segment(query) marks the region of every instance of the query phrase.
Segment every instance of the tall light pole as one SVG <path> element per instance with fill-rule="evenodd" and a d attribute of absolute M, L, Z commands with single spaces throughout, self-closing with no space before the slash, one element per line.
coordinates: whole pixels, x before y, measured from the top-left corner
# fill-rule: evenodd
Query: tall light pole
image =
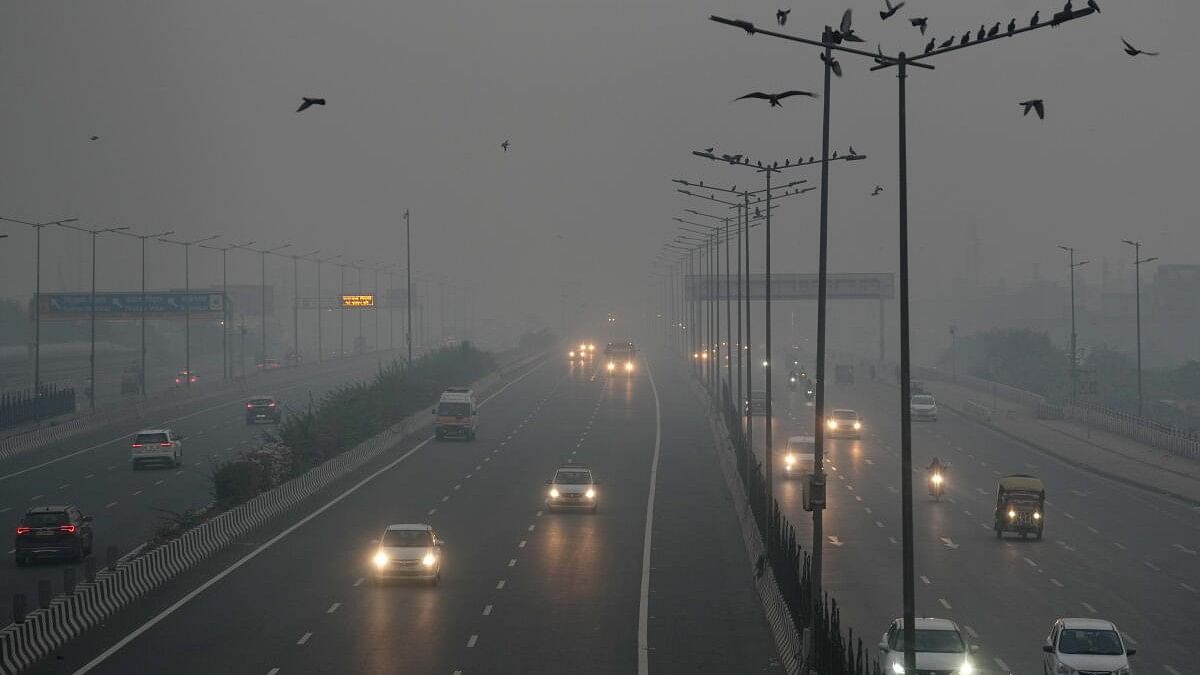
<path fill-rule="evenodd" d="M 1144 409 L 1143 392 L 1141 341 L 1140 298 L 1140 265 L 1158 260 L 1158 257 L 1140 258 L 1140 250 L 1141 242 L 1132 240 L 1121 240 L 1125 243 L 1134 247 L 1135 287 L 1136 321 L 1136 333 L 1137 383 L 1138 413 L 1139 417 L 1143 416 Z"/>
<path fill-rule="evenodd" d="M 411 222 L 410 213 L 407 208 L 404 213 L 406 243 L 405 247 L 406 255 L 406 291 L 407 295 L 406 312 L 406 345 L 408 362 L 411 366 L 412 358 L 413 325 L 412 318 L 412 283 L 411 240 Z"/>
<path fill-rule="evenodd" d="M 1075 270 L 1087 264 L 1087 260 L 1076 262 L 1075 258 L 1076 248 L 1059 245 L 1058 247 L 1068 253 L 1070 292 L 1070 318 L 1071 322 L 1070 339 L 1070 373 L 1072 392 L 1072 401 L 1078 397 L 1078 379 L 1077 375 L 1078 357 L 1076 323 L 1075 292 Z"/>
<path fill-rule="evenodd" d="M 288 248 L 292 245 L 289 242 L 269 249 L 248 249 L 260 253 L 260 301 L 261 307 L 260 324 L 261 334 L 260 338 L 261 346 L 261 351 L 260 362 L 265 363 L 267 356 L 266 307 L 266 286 L 265 281 L 266 273 L 265 264 L 266 256 Z"/>
<path fill-rule="evenodd" d="M 144 399 L 147 395 L 146 386 L 146 279 L 145 250 L 146 240 L 152 238 L 160 238 L 174 234 L 174 231 L 166 231 L 154 234 L 140 235 L 122 231 L 118 233 L 125 236 L 134 237 L 140 240 L 140 308 L 139 312 L 140 334 L 139 388 L 140 394 Z"/>
<path fill-rule="evenodd" d="M 78 218 L 73 218 L 37 223 L 6 217 L 0 216 L 0 220 L 32 227 L 35 231 L 35 290 L 33 306 L 34 318 L 34 365 L 33 388 L 36 396 L 40 390 L 41 383 L 40 376 L 40 253 L 41 230 L 45 227 L 52 225 L 63 225 L 69 223 L 77 222 Z"/>
<path fill-rule="evenodd" d="M 322 362 L 324 357 L 323 348 L 323 309 L 322 304 L 323 298 L 322 294 L 321 269 L 322 262 L 329 262 L 342 257 L 342 254 L 337 255 L 315 259 L 316 265 L 317 289 L 316 297 L 317 315 L 317 341 L 318 363 Z"/>
<path fill-rule="evenodd" d="M 188 241 L 174 240 L 163 238 L 158 239 L 162 242 L 180 245 L 184 248 L 185 258 L 185 367 L 184 385 L 189 388 L 193 378 L 193 374 L 190 363 L 190 247 L 194 245 L 213 240 L 221 235 L 212 235 L 202 238 Z"/>
<path fill-rule="evenodd" d="M 199 244 L 201 248 L 220 251 L 222 255 L 222 344 L 223 380 L 228 381 L 232 375 L 232 365 L 229 359 L 228 333 L 230 320 L 230 314 L 227 277 L 227 255 L 230 250 L 244 248 L 253 245 L 254 241 L 240 244 L 233 244 L 221 247 Z"/>
<path fill-rule="evenodd" d="M 91 283 L 89 301 L 90 344 L 89 359 L 89 384 L 88 389 L 89 407 L 94 410 L 95 406 L 95 303 L 96 281 L 96 243 L 98 235 L 102 233 L 117 232 L 128 230 L 126 226 L 94 229 L 87 228 L 64 223 L 59 226 L 86 233 L 91 235 Z"/>
<path fill-rule="evenodd" d="M 298 366 L 300 361 L 299 338 L 299 295 L 298 272 L 298 261 L 301 259 L 308 259 L 320 252 L 319 249 L 300 255 L 293 254 L 289 256 L 293 261 L 293 289 L 294 293 L 293 312 L 293 363 Z"/>

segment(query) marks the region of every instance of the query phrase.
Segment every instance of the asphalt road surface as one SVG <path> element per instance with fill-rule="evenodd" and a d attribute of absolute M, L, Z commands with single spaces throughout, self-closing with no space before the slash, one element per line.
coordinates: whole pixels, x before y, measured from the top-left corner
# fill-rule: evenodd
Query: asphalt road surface
<path fill-rule="evenodd" d="M 341 384 L 371 377 L 379 367 L 374 359 L 360 359 L 321 367 L 322 371 L 302 376 L 303 370 L 281 371 L 271 379 L 287 383 L 247 382 L 245 391 L 167 406 L 138 423 L 105 426 L 0 462 L 0 525 L 10 538 L 26 508 L 37 505 L 75 504 L 94 518 L 94 553 L 98 567 L 105 565 L 106 546 L 115 545 L 122 555 L 144 542 L 165 514 L 202 506 L 211 501 L 211 470 L 259 441 L 276 427 L 270 424 L 246 425 L 243 408 L 247 396 L 259 393 L 277 396 L 286 409 L 307 406 L 311 396 L 317 398 Z M 0 626 L 12 621 L 12 593 L 26 593 L 30 607 L 37 607 L 37 579 L 50 579 L 56 592 L 62 591 L 63 568 L 72 563 L 48 561 L 17 568 L 8 539 L 0 565 Z M 184 435 L 184 465 L 180 468 L 149 468 L 135 472 L 129 464 L 129 437 L 141 428 L 169 427 Z M 82 562 L 76 577 L 83 579 Z"/>
<path fill-rule="evenodd" d="M 1131 660 L 1138 673 L 1200 673 L 1200 653 L 1193 642 L 1200 613 L 1200 510 L 1075 468 L 943 408 L 937 422 L 913 422 L 917 615 L 953 618 L 981 648 L 975 663 L 984 673 L 1041 673 L 1041 643 L 1053 619 L 1066 616 L 1106 618 L 1115 622 L 1138 652 Z M 890 621 L 901 614 L 899 389 L 881 384 L 863 383 L 831 388 L 828 408 L 855 408 L 866 418 L 863 439 L 827 441 L 828 507 L 825 517 L 825 585 L 842 606 L 842 619 L 873 649 Z M 998 541 L 991 529 L 997 478 L 1009 473 L 1029 473 L 1043 478 L 1047 491 L 1045 535 L 1041 542 L 1011 534 Z M 812 408 L 805 406 L 803 394 L 784 390 L 777 398 L 777 448 L 782 448 L 788 435 L 811 430 Z M 802 509 L 800 482 L 780 478 L 782 465 L 777 463 L 775 489 L 785 513 L 806 540 L 811 542 L 811 515 Z M 928 497 L 924 469 L 934 455 L 951 464 L 945 498 L 939 503 Z M 761 451 L 764 426 L 758 422 L 754 445 Z"/>
<path fill-rule="evenodd" d="M 50 673 L 445 673 L 638 673 L 640 655 L 649 672 L 781 672 L 773 644 L 752 585 L 752 571 L 716 462 L 702 407 L 680 371 L 665 363 L 660 369 L 610 377 L 590 366 L 569 366 L 553 359 L 507 386 L 484 405 L 475 442 L 410 440 L 205 564 L 92 631 L 32 671 Z M 444 541 L 442 583 L 374 583 L 369 562 L 383 527 L 396 522 L 429 522 Z M 600 481 L 598 513 L 546 512 L 544 481 L 566 460 L 587 463 Z M 649 569 L 642 564 L 648 520 L 653 534 Z M 648 518 L 653 471 L 656 518 Z"/>

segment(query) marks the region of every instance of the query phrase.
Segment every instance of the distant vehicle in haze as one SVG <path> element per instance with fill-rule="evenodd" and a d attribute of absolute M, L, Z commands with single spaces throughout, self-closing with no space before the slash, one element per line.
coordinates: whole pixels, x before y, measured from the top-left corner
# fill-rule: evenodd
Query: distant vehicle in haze
<path fill-rule="evenodd" d="M 256 368 L 260 370 L 272 370 L 282 368 L 283 364 L 279 360 L 270 358 L 261 360 L 256 363 Z"/>
<path fill-rule="evenodd" d="M 460 437 L 470 441 L 475 439 L 478 426 L 478 407 L 471 389 L 464 387 L 451 387 L 442 392 L 438 405 L 432 411 L 435 416 L 435 436 L 438 441 L 448 437 Z"/>
<path fill-rule="evenodd" d="M 573 346 L 568 353 L 568 361 L 583 362 L 590 361 L 595 352 L 595 344 L 588 342 L 581 342 L 577 346 Z"/>
<path fill-rule="evenodd" d="M 423 523 L 415 524 L 391 524 L 386 527 L 381 537 L 372 561 L 375 571 L 376 580 L 380 582 L 390 579 L 421 579 L 428 580 L 432 586 L 440 582 L 442 564 L 443 540 L 437 538 L 431 526 Z"/>
<path fill-rule="evenodd" d="M 194 370 L 181 370 L 175 375 L 174 382 L 175 386 L 182 386 L 198 383 L 198 376 Z"/>
<path fill-rule="evenodd" d="M 1136 653 L 1136 649 L 1127 646 L 1115 624 L 1108 620 L 1089 618 L 1060 618 L 1053 623 L 1043 644 L 1043 672 L 1051 675 L 1100 673 L 1118 675 L 1129 675 L 1132 671 L 1128 658 Z"/>
<path fill-rule="evenodd" d="M 282 407 L 274 397 L 261 395 L 249 398 L 245 407 L 245 417 L 247 425 L 263 421 L 277 423 L 282 421 Z"/>
<path fill-rule="evenodd" d="M 606 363 L 605 368 L 608 373 L 624 372 L 631 373 L 636 370 L 636 363 L 635 358 L 637 350 L 633 342 L 624 341 L 609 342 L 604 349 Z"/>
<path fill-rule="evenodd" d="M 65 557 L 76 562 L 91 553 L 93 548 L 92 516 L 84 515 L 76 505 L 36 506 L 29 508 L 21 519 L 16 529 L 13 552 L 17 566 L 22 566 L 39 559 Z"/>
<path fill-rule="evenodd" d="M 546 481 L 548 487 L 546 501 L 547 509 L 552 512 L 558 509 L 583 509 L 595 513 L 598 507 L 598 495 L 596 489 L 597 484 L 591 471 L 586 465 L 572 463 L 562 465 L 557 469 L 553 478 Z"/>
<path fill-rule="evenodd" d="M 863 426 L 862 418 L 856 411 L 848 409 L 835 409 L 826 421 L 827 431 L 827 436 L 831 438 L 841 438 L 860 439 Z"/>
<path fill-rule="evenodd" d="M 182 436 L 169 429 L 145 429 L 136 433 L 131 439 L 130 452 L 131 466 L 135 471 L 148 464 L 164 465 L 170 467 L 177 467 L 182 466 L 183 459 Z"/>
<path fill-rule="evenodd" d="M 911 397 L 910 406 L 910 415 L 912 420 L 922 420 L 937 421 L 938 410 L 935 398 L 929 394 L 916 394 Z"/>
<path fill-rule="evenodd" d="M 994 515 L 994 528 L 997 540 L 1006 532 L 1018 532 L 1024 538 L 1033 533 L 1038 540 L 1042 540 L 1045 518 L 1044 514 L 1045 490 L 1043 482 L 1034 476 L 1023 474 L 1015 474 L 1002 477 L 998 481 L 996 505 Z"/>

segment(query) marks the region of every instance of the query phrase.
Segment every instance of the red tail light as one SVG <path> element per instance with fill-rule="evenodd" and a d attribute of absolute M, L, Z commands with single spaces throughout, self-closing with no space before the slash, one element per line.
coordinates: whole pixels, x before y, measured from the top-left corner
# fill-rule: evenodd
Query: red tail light
<path fill-rule="evenodd" d="M 143 446 L 143 444 L 141 443 L 133 443 L 131 447 L 136 448 L 144 447 Z"/>
<path fill-rule="evenodd" d="M 248 403 L 247 402 L 246 407 L 247 409 L 251 409 L 253 406 L 252 404 Z"/>
<path fill-rule="evenodd" d="M 76 530 L 76 526 L 72 524 L 68 524 L 66 525 L 60 525 L 58 529 L 62 532 L 74 534 Z"/>
<path fill-rule="evenodd" d="M 27 534 L 31 532 L 32 528 L 25 526 L 18 526 L 16 529 L 16 533 L 18 536 Z"/>
<path fill-rule="evenodd" d="M 271 402 L 268 406 L 273 408 L 276 407 L 276 403 L 275 402 Z"/>
<path fill-rule="evenodd" d="M 163 442 L 159 443 L 160 447 L 171 447 L 172 443 L 170 442 Z"/>

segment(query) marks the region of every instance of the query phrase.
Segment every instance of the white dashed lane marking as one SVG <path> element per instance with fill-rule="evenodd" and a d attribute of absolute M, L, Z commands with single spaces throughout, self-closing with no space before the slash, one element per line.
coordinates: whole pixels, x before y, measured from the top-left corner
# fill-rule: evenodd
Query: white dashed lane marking
<path fill-rule="evenodd" d="M 500 590 L 504 588 L 506 584 L 506 580 L 499 580 L 496 586 L 496 590 Z"/>
<path fill-rule="evenodd" d="M 484 607 L 482 614 L 484 616 L 489 616 L 491 613 L 493 609 L 493 605 L 489 604 Z"/>
<path fill-rule="evenodd" d="M 307 643 L 312 636 L 312 632 L 306 632 L 297 640 L 296 645 L 303 645 Z"/>
<path fill-rule="evenodd" d="M 467 648 L 472 648 L 476 645 L 478 638 L 478 634 L 472 634 L 469 639 L 467 643 Z"/>
<path fill-rule="evenodd" d="M 332 614 L 337 611 L 337 610 L 341 605 L 341 603 L 334 602 L 326 611 L 327 614 Z"/>

